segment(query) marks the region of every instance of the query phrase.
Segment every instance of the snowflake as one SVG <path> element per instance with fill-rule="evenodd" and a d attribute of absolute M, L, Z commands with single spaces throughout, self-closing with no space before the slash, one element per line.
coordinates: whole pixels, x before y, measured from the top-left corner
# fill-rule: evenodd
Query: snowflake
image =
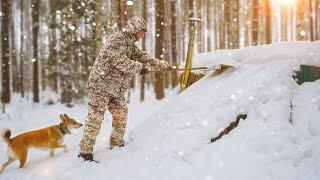
<path fill-rule="evenodd" d="M 133 1 L 132 0 L 128 0 L 127 3 L 127 5 L 131 6 L 132 4 L 133 6 Z"/>
<path fill-rule="evenodd" d="M 233 94 L 229 97 L 233 100 L 237 99 L 236 98 L 236 95 Z"/>
<path fill-rule="evenodd" d="M 207 126 L 208 124 L 208 122 L 206 121 L 202 121 L 202 123 L 200 123 L 204 126 Z"/>
<path fill-rule="evenodd" d="M 73 31 L 75 30 L 75 26 L 71 25 L 70 24 L 68 28 Z"/>
<path fill-rule="evenodd" d="M 306 34 L 306 33 L 303 29 L 302 32 L 301 30 L 299 34 L 302 36 L 305 36 Z"/>
<path fill-rule="evenodd" d="M 32 61 L 30 62 L 36 62 L 36 59 L 34 58 L 30 60 Z"/>
<path fill-rule="evenodd" d="M 184 151 L 180 151 L 177 153 L 181 156 L 184 156 Z"/>

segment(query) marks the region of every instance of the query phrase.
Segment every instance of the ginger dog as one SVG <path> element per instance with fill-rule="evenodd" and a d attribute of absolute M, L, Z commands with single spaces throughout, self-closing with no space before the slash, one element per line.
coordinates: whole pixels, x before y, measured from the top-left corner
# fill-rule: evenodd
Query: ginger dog
<path fill-rule="evenodd" d="M 50 156 L 53 157 L 55 149 L 59 148 L 63 148 L 66 153 L 67 149 L 66 145 L 62 143 L 66 134 L 70 134 L 70 129 L 76 129 L 81 128 L 82 124 L 64 114 L 65 115 L 60 115 L 61 122 L 59 125 L 55 125 L 45 128 L 37 130 L 26 132 L 10 139 L 11 131 L 7 128 L 2 129 L 0 133 L 0 137 L 2 137 L 4 141 L 8 144 L 8 151 L 7 149 L 8 160 L 2 165 L 0 169 L 0 174 L 8 165 L 16 160 L 20 160 L 20 164 L 19 168 L 23 168 L 26 162 L 29 147 L 42 148 L 50 150 Z"/>

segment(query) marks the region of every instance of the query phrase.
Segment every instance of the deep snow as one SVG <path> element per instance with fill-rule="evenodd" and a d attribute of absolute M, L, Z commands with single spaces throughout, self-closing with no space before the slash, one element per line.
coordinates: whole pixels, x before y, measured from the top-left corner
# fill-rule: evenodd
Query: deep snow
<path fill-rule="evenodd" d="M 211 66 L 218 59 L 222 62 L 233 61 L 237 63 L 237 67 L 226 71 L 219 76 L 213 77 L 211 72 L 178 96 L 173 95 L 160 102 L 133 103 L 129 105 L 129 123 L 126 138 L 130 140 L 126 147 L 121 149 L 107 150 L 106 146 L 108 137 L 110 133 L 110 119 L 104 124 L 95 148 L 95 156 L 100 162 L 99 164 L 85 163 L 77 158 L 78 144 L 83 130 L 74 131 L 75 135 L 71 135 L 64 140 L 70 149 L 68 153 L 58 152 L 56 157 L 49 159 L 49 153 L 37 150 L 31 150 L 26 167 L 22 169 L 17 169 L 18 163 L 11 165 L 0 175 L 0 179 L 140 179 L 247 179 L 320 179 L 320 81 L 305 84 L 298 86 L 292 78 L 293 71 L 298 69 L 299 64 L 320 65 L 320 42 L 292 42 L 272 45 L 246 48 L 240 50 L 220 51 L 197 55 L 194 62 L 194 66 Z M 48 106 L 16 101 L 8 106 L 9 114 L 1 115 L 0 127 L 9 127 L 16 134 L 35 128 L 43 127 L 53 123 L 59 123 L 57 118 L 59 113 L 66 113 L 84 122 L 86 114 L 86 106 L 81 103 L 70 109 L 60 105 Z M 216 136 L 235 119 L 239 113 L 247 113 L 248 117 L 245 121 L 241 121 L 238 127 L 214 143 L 209 143 L 211 138 Z M 0 143 L 0 161 L 5 162 L 5 143 Z"/>

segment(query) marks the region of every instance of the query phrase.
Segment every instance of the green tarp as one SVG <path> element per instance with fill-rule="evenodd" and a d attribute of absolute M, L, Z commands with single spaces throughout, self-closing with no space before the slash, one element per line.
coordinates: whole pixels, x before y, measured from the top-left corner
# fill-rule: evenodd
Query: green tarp
<path fill-rule="evenodd" d="M 305 82 L 312 82 L 317 80 L 320 79 L 320 67 L 311 66 L 305 65 L 300 65 L 300 70 L 299 70 L 294 78 L 297 82 L 300 85 Z"/>

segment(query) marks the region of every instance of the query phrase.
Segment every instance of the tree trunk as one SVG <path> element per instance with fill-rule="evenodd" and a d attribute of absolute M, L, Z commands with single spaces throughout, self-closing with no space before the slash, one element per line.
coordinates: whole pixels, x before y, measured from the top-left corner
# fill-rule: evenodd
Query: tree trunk
<path fill-rule="evenodd" d="M 24 24 L 23 11 L 24 10 L 23 1 L 21 0 L 20 3 L 20 20 L 21 18 L 20 26 L 21 30 L 19 31 L 21 32 L 20 39 L 20 68 L 19 81 L 19 85 L 21 96 L 22 97 L 26 96 L 24 94 L 24 86 L 23 71 L 24 70 L 23 68 L 24 62 L 23 47 L 24 42 L 23 37 L 23 28 Z"/>
<path fill-rule="evenodd" d="M 302 0 L 297 0 L 297 8 L 296 25 L 296 37 L 298 41 L 308 40 L 308 38 L 309 34 L 307 30 L 309 21 L 306 22 L 306 17 L 307 17 L 306 13 L 308 13 L 307 11 L 308 7 L 308 3 L 306 1 Z"/>
<path fill-rule="evenodd" d="M 122 0 L 119 0 L 115 2 L 118 3 L 114 5 L 117 5 L 117 9 L 118 9 L 116 20 L 118 24 L 119 30 L 122 30 L 123 26 L 124 28 L 123 17 L 123 11 Z"/>
<path fill-rule="evenodd" d="M 175 1 L 172 0 L 171 3 L 171 38 L 171 47 L 172 65 L 175 66 L 179 66 L 177 58 L 177 39 L 176 26 L 177 20 L 176 22 L 176 17 L 177 13 L 175 5 L 176 4 Z M 173 72 L 172 75 L 172 87 L 176 87 L 178 85 L 179 81 L 177 72 Z"/>
<path fill-rule="evenodd" d="M 33 26 L 32 30 L 33 42 L 33 81 L 33 101 L 35 102 L 39 102 L 39 86 L 38 67 L 38 42 L 39 24 L 39 1 L 37 0 L 32 0 L 32 7 L 33 5 L 32 12 L 32 22 Z"/>
<path fill-rule="evenodd" d="M 49 26 L 50 28 L 49 43 L 49 47 L 50 51 L 48 63 L 50 69 L 49 78 L 51 80 L 49 80 L 53 91 L 57 93 L 58 91 L 58 84 L 57 65 L 57 46 L 56 29 L 57 25 L 56 18 L 56 10 L 57 3 L 56 5 L 56 0 L 50 0 L 50 17 L 51 21 Z"/>
<path fill-rule="evenodd" d="M 223 15 L 224 10 L 225 12 L 225 7 L 223 1 L 220 5 L 221 9 L 220 10 L 221 17 L 220 15 L 221 18 L 219 20 L 219 49 L 224 49 L 226 48 L 225 39 L 226 34 L 225 25 L 225 19 Z"/>
<path fill-rule="evenodd" d="M 9 26 L 11 14 L 11 1 L 1 1 L 3 15 L 2 17 L 1 32 L 2 60 L 1 65 L 2 63 L 2 93 L 1 100 L 3 104 L 9 103 L 10 101 L 10 63 L 9 65 L 10 59 L 10 55 L 9 38 L 9 34 L 10 28 Z"/>
<path fill-rule="evenodd" d="M 161 59 L 163 58 L 163 51 L 162 51 L 164 43 L 164 24 L 163 26 L 164 18 L 164 5 L 162 0 L 156 0 L 156 24 L 156 41 L 155 54 L 156 58 Z M 155 87 L 156 99 L 163 99 L 164 97 L 164 81 L 163 74 L 158 72 L 156 73 L 155 74 Z"/>
<path fill-rule="evenodd" d="M 232 22 L 231 17 L 231 4 L 230 0 L 224 0 L 223 3 L 224 9 L 223 13 L 224 13 L 223 19 L 225 20 L 225 24 L 223 25 L 223 29 L 224 29 L 226 33 L 225 34 L 225 38 L 227 39 L 225 39 L 227 43 L 225 47 L 227 49 L 231 48 L 230 47 L 232 42 L 231 41 L 231 26 Z"/>
<path fill-rule="evenodd" d="M 12 8 L 12 15 L 10 23 L 10 35 L 11 45 L 10 43 L 11 49 L 11 66 L 12 74 L 11 72 L 12 78 L 12 91 L 16 93 L 19 91 L 19 87 L 18 72 L 18 68 L 16 55 L 17 49 L 16 51 L 15 37 L 15 33 L 13 13 L 14 12 Z M 13 8 L 13 3 L 12 6 Z"/>
<path fill-rule="evenodd" d="M 260 8 L 259 7 L 259 1 L 257 0 L 252 0 L 253 5 L 251 6 L 253 7 L 252 12 L 253 10 L 252 15 L 252 44 L 253 46 L 257 46 L 259 44 L 258 40 L 259 36 L 259 14 L 260 16 L 259 12 Z"/>
<path fill-rule="evenodd" d="M 237 1 L 233 1 L 233 3 L 231 3 L 231 19 L 230 17 L 231 25 L 231 32 L 230 36 L 231 40 L 230 48 L 232 49 L 236 49 L 239 48 L 239 29 L 240 31 L 239 22 L 239 9 L 240 5 L 239 4 L 239 0 L 235 0 Z"/>
<path fill-rule="evenodd" d="M 214 15 L 213 13 L 214 9 L 213 4 L 213 0 L 207 0 L 206 8 L 207 12 L 207 17 L 206 15 L 207 21 L 207 51 L 209 52 L 213 50 L 213 44 L 212 46 L 213 39 L 212 41 L 213 37 L 212 29 L 214 22 Z"/>
<path fill-rule="evenodd" d="M 141 75 L 140 88 L 140 100 L 141 102 L 145 100 L 145 87 L 146 79 L 146 75 Z M 147 0 L 143 0 L 142 17 L 143 17 L 146 22 L 147 20 Z M 142 40 L 142 50 L 145 51 L 146 49 L 146 36 L 144 36 Z"/>
<path fill-rule="evenodd" d="M 73 81 L 74 83 L 73 77 L 72 70 L 75 65 L 75 48 L 76 44 L 75 43 L 76 25 L 74 21 L 75 21 L 76 16 L 74 12 L 70 12 L 70 8 L 72 4 L 71 2 L 66 3 L 66 7 L 62 9 L 62 13 L 64 13 L 67 15 L 62 17 L 62 25 L 61 38 L 62 36 L 61 43 L 61 51 L 62 49 L 61 58 L 62 62 L 60 64 L 60 68 L 61 70 L 59 74 L 61 78 L 60 77 L 61 95 L 60 102 L 69 106 L 72 101 L 74 95 L 73 86 Z M 63 23 L 63 22 L 67 22 L 68 23 Z"/>
<path fill-rule="evenodd" d="M 314 41 L 314 19 L 313 12 L 314 14 L 313 9 L 313 4 L 312 2 L 314 1 L 310 0 L 309 1 L 309 11 L 310 17 L 309 15 L 310 23 L 310 40 L 313 41 Z"/>
<path fill-rule="evenodd" d="M 320 22 L 319 24 L 320 18 L 320 0 L 316 0 L 315 3 L 315 32 L 316 30 L 315 34 L 315 38 L 316 40 L 320 40 Z"/>
<path fill-rule="evenodd" d="M 272 13 L 270 0 L 264 0 L 265 12 L 265 18 L 266 16 L 265 22 L 266 20 L 265 25 L 266 23 L 265 28 L 265 44 L 271 44 L 272 42 L 272 28 L 271 30 L 272 24 Z"/>
<path fill-rule="evenodd" d="M 288 38 L 287 37 L 288 35 L 287 30 L 288 22 L 287 24 L 288 19 L 287 14 L 288 10 L 288 6 L 285 4 L 281 6 L 281 38 L 280 36 L 281 41 L 287 41 Z"/>
<path fill-rule="evenodd" d="M 101 15 L 101 11 L 102 1 L 100 0 L 96 0 L 94 3 L 94 13 L 95 11 L 93 18 L 94 25 L 92 26 L 93 38 L 94 41 L 93 46 L 93 51 L 94 53 L 93 58 L 94 60 L 97 56 L 99 52 L 102 43 L 101 22 L 101 18 L 100 20 Z"/>

